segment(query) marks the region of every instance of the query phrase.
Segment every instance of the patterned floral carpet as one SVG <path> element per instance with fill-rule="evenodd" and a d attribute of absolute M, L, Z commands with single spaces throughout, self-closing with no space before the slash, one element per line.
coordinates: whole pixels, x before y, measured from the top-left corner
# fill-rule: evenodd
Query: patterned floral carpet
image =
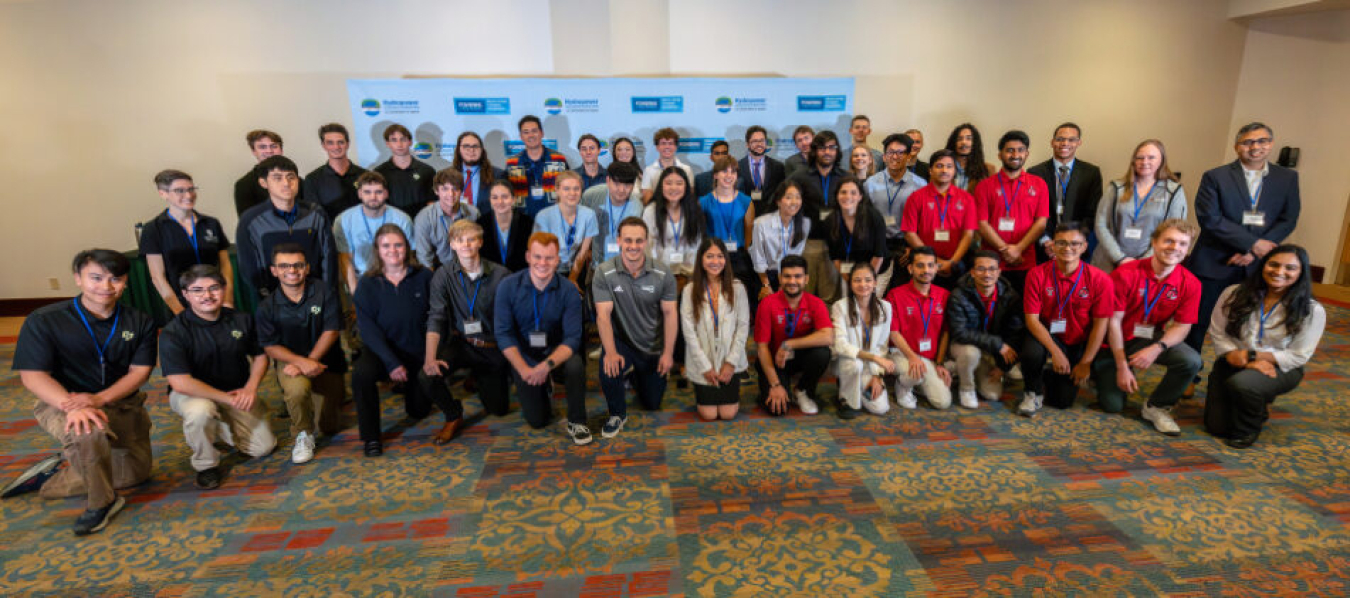
<path fill-rule="evenodd" d="M 451 596 L 455 597 L 844 596 L 1342 596 L 1350 594 L 1350 406 L 1344 386 L 1350 375 L 1350 310 L 1329 307 L 1332 323 L 1302 387 L 1275 403 L 1273 418 L 1255 449 L 1234 451 L 1198 430 L 1203 395 L 1179 408 L 1182 437 L 1164 438 L 1139 419 L 1137 401 L 1121 417 L 1100 413 L 1088 398 L 1069 411 L 1051 410 L 1032 420 L 1014 416 L 1012 398 L 977 410 L 899 411 L 842 422 L 829 409 L 813 417 L 766 418 L 753 408 L 731 423 L 701 423 L 693 412 L 691 392 L 673 390 L 661 413 L 635 411 L 620 438 L 573 448 L 560 427 L 531 431 L 517 414 L 481 419 L 448 448 L 430 446 L 440 415 L 404 429 L 397 400 L 386 401 L 387 448 L 384 459 L 363 458 L 353 428 L 321 444 L 314 462 L 290 464 L 287 420 L 273 420 L 282 445 L 271 457 L 227 460 L 233 466 L 222 489 L 196 491 L 178 421 L 167 407 L 162 378 L 151 389 L 156 459 L 153 479 L 130 493 L 128 508 L 101 534 L 78 540 L 69 531 L 83 500 L 45 501 L 33 494 L 0 502 L 0 596 Z M 57 448 L 31 418 L 31 401 L 9 368 L 13 339 L 0 345 L 0 475 L 6 479 Z M 604 407 L 592 380 L 591 421 L 597 430 Z M 280 408 L 278 389 L 269 382 L 267 401 Z M 747 385 L 742 404 L 753 405 Z"/>

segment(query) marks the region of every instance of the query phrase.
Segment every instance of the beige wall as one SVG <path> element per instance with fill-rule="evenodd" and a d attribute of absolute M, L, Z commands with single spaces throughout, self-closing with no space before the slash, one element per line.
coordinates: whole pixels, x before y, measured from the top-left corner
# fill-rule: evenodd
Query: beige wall
<path fill-rule="evenodd" d="M 856 76 L 858 109 L 873 117 L 876 140 L 885 133 L 918 125 L 933 148 L 958 121 L 971 120 L 981 127 L 990 146 L 1006 128 L 1023 128 L 1033 136 L 1033 161 L 1047 157 L 1050 128 L 1065 118 L 1078 121 L 1086 130 L 1082 155 L 1115 177 L 1125 167 L 1131 146 L 1147 136 L 1163 138 L 1191 193 L 1201 171 L 1228 158 L 1225 141 L 1230 138 L 1247 31 L 1228 17 L 1225 0 L 1170 1 L 1040 0 L 889 1 L 535 0 L 504 2 L 262 2 L 41 1 L 0 4 L 0 173 L 6 182 L 0 201 L 7 217 L 0 220 L 0 298 L 69 294 L 66 261 L 76 249 L 91 245 L 131 247 L 133 221 L 149 218 L 161 205 L 148 180 L 154 171 L 171 166 L 192 171 L 203 188 L 202 209 L 233 227 L 230 185 L 251 163 L 241 136 L 250 127 L 271 127 L 287 137 L 287 152 L 307 171 L 323 159 L 312 132 L 323 121 L 349 122 L 344 79 L 409 74 L 545 74 L 578 75 L 762 73 L 790 76 Z M 1283 131 L 1272 106 L 1251 108 Z M 62 290 L 47 289 L 49 277 L 60 278 Z"/>
<path fill-rule="evenodd" d="M 1298 227 L 1289 240 L 1307 247 L 1313 263 L 1328 268 L 1324 282 L 1334 282 L 1339 264 L 1338 242 L 1344 242 L 1344 217 L 1350 192 L 1350 154 L 1345 150 L 1350 134 L 1350 10 L 1259 19 L 1250 24 L 1230 130 L 1257 119 L 1268 124 L 1275 130 L 1276 148 L 1288 146 L 1301 148 L 1299 170 L 1302 210 Z M 1230 136 L 1225 148 L 1228 161 L 1234 158 Z"/>

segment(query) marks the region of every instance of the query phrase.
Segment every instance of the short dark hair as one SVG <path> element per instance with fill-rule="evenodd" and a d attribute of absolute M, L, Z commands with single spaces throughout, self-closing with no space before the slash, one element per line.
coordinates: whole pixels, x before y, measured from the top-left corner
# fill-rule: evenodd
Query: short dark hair
<path fill-rule="evenodd" d="M 188 180 L 190 183 L 193 179 L 189 174 L 183 171 L 174 169 L 166 169 L 161 171 L 154 176 L 153 180 L 157 188 L 161 190 L 167 190 L 175 180 Z"/>
<path fill-rule="evenodd" d="M 538 126 L 542 132 L 543 129 L 541 120 L 537 116 L 528 114 L 519 119 L 517 126 L 517 130 L 520 131 L 526 123 L 532 122 Z"/>
<path fill-rule="evenodd" d="M 355 186 L 358 190 L 362 187 L 369 184 L 378 184 L 388 191 L 389 187 L 386 178 L 380 173 L 372 169 L 361 174 L 355 182 Z"/>
<path fill-rule="evenodd" d="M 815 135 L 815 131 L 810 126 L 806 125 L 800 125 L 795 128 L 792 137 L 795 140 L 797 136 L 803 133 L 807 133 Z"/>
<path fill-rule="evenodd" d="M 932 247 L 925 245 L 913 249 L 910 251 L 911 261 L 915 256 L 922 255 L 932 256 L 936 261 L 937 257 L 935 251 Z"/>
<path fill-rule="evenodd" d="M 246 141 L 251 151 L 254 147 L 254 144 L 261 139 L 266 138 L 271 140 L 279 145 L 285 147 L 280 135 L 272 131 L 263 129 L 257 129 L 251 131 L 246 134 Z"/>
<path fill-rule="evenodd" d="M 974 259 L 986 258 L 995 260 L 996 262 L 1000 262 L 1001 258 L 998 252 L 988 249 L 980 249 L 972 253 L 972 264 Z"/>
<path fill-rule="evenodd" d="M 637 179 L 640 173 L 637 167 L 630 163 L 616 161 L 611 163 L 607 170 L 607 177 L 621 184 L 633 184 Z"/>
<path fill-rule="evenodd" d="M 1075 122 L 1067 121 L 1062 123 L 1055 128 L 1052 135 L 1056 134 L 1061 129 L 1066 128 L 1070 128 L 1074 129 L 1077 135 L 1081 138 L 1082 134 L 1081 128 Z"/>
<path fill-rule="evenodd" d="M 96 248 L 81 251 L 77 253 L 72 262 L 72 272 L 78 274 L 88 263 L 94 263 L 105 269 L 112 275 L 116 277 L 122 277 L 128 275 L 131 265 L 130 260 L 121 253 L 113 250 Z"/>
<path fill-rule="evenodd" d="M 1007 143 L 1014 141 L 1019 141 L 1028 148 L 1030 147 L 1030 140 L 1028 135 L 1024 132 L 1020 130 L 1010 130 L 1001 136 L 998 142 L 998 149 L 1001 151 Z"/>
<path fill-rule="evenodd" d="M 197 264 L 190 267 L 181 274 L 179 278 L 179 285 L 181 289 L 185 290 L 194 282 L 203 278 L 210 279 L 223 286 L 226 284 L 223 276 L 220 271 L 216 266 L 204 264 Z"/>
<path fill-rule="evenodd" d="M 644 232 L 644 236 L 648 235 L 650 232 L 648 225 L 641 217 L 635 216 L 628 216 L 620 222 L 617 228 L 618 231 L 622 231 L 623 228 L 633 226 L 640 227 Z"/>
<path fill-rule="evenodd" d="M 282 242 L 272 247 L 269 263 L 275 263 L 277 256 L 283 254 L 300 254 L 305 255 L 305 251 L 299 243 L 293 242 Z"/>
<path fill-rule="evenodd" d="M 663 127 L 655 132 L 653 136 L 653 145 L 657 145 L 662 139 L 669 139 L 675 141 L 678 147 L 680 137 L 677 131 L 670 127 Z"/>
<path fill-rule="evenodd" d="M 289 172 L 298 175 L 298 168 L 292 160 L 282 155 L 275 155 L 264 159 L 255 168 L 255 172 L 259 178 L 266 178 L 273 171 Z"/>
<path fill-rule="evenodd" d="M 870 119 L 868 116 L 861 114 L 857 114 L 850 119 L 850 124 L 859 120 L 866 121 L 869 125 L 871 124 Z"/>
<path fill-rule="evenodd" d="M 804 270 L 808 270 L 808 264 L 804 257 L 795 254 L 793 255 L 787 255 L 781 260 L 779 269 L 780 273 L 790 268 L 800 268 Z"/>
<path fill-rule="evenodd" d="M 906 134 L 900 133 L 894 133 L 885 137 L 881 145 L 881 148 L 884 152 L 888 146 L 893 143 L 899 143 L 903 145 L 906 153 L 910 151 L 914 144 L 914 140 Z"/>
<path fill-rule="evenodd" d="M 385 128 L 382 135 L 383 139 L 388 142 L 390 137 L 395 133 L 401 133 L 410 140 L 414 139 L 411 133 L 403 124 L 394 123 Z"/>
<path fill-rule="evenodd" d="M 756 133 L 763 133 L 767 140 L 768 136 L 768 132 L 763 126 L 757 125 L 753 125 L 748 127 L 745 133 L 744 137 L 746 142 L 749 142 L 750 138 Z"/>
<path fill-rule="evenodd" d="M 1052 238 L 1056 237 L 1063 233 L 1072 232 L 1076 232 L 1087 239 L 1089 230 L 1085 223 L 1077 221 L 1065 221 L 1058 224 L 1053 231 Z"/>
<path fill-rule="evenodd" d="M 337 123 L 329 123 L 321 126 L 318 130 L 318 135 L 321 142 L 325 134 L 332 133 L 338 133 L 342 135 L 345 141 L 350 141 L 348 130 L 344 125 Z"/>
<path fill-rule="evenodd" d="M 1243 126 L 1239 129 L 1235 137 L 1235 143 L 1248 133 L 1258 130 L 1264 130 L 1272 136 L 1274 136 L 1273 131 L 1270 127 L 1263 123 L 1258 121 L 1254 121 Z"/>
<path fill-rule="evenodd" d="M 460 191 L 464 191 L 464 178 L 462 172 L 452 167 L 440 170 L 434 176 L 432 182 L 433 191 L 447 184 Z"/>
<path fill-rule="evenodd" d="M 935 164 L 939 159 L 950 158 L 954 163 L 956 159 L 956 155 L 954 151 L 943 148 L 935 151 L 930 155 L 929 163 L 930 167 Z"/>
<path fill-rule="evenodd" d="M 577 144 L 578 150 L 584 142 L 588 140 L 595 142 L 597 149 L 603 147 L 603 146 L 599 138 L 592 134 L 588 133 L 579 137 Z"/>
<path fill-rule="evenodd" d="M 710 151 L 715 149 L 720 146 L 726 147 L 729 151 L 730 147 L 729 143 L 725 139 L 720 139 L 711 144 Z"/>

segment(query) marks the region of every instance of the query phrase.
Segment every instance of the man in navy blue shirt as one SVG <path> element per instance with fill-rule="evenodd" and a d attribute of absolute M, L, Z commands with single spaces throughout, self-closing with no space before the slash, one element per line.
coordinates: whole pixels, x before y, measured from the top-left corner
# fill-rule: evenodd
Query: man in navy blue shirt
<path fill-rule="evenodd" d="M 524 418 L 535 429 L 544 427 L 552 419 L 550 373 L 560 367 L 566 388 L 567 414 L 567 430 L 575 444 L 584 445 L 593 440 L 586 422 L 582 306 L 579 289 L 565 277 L 558 274 L 559 248 L 557 236 L 544 232 L 536 232 L 528 239 L 526 259 L 529 267 L 504 279 L 499 286 L 495 298 L 494 331 L 498 346 L 514 370 L 518 396 Z"/>

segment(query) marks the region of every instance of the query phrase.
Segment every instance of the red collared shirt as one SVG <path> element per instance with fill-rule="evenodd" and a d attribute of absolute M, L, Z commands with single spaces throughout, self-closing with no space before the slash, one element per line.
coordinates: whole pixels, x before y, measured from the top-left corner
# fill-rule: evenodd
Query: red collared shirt
<path fill-rule="evenodd" d="M 965 231 L 974 231 L 978 227 L 976 202 L 970 194 L 954 185 L 950 187 L 946 198 L 939 195 L 934 186 L 930 184 L 914 192 L 905 203 L 900 230 L 917 234 L 925 245 L 932 247 L 941 259 L 950 259 L 959 245 Z M 948 241 L 936 241 L 935 232 L 941 228 L 948 231 Z M 945 222 L 941 217 L 945 207 Z"/>
<path fill-rule="evenodd" d="M 1164 324 L 1171 319 L 1180 324 L 1195 324 L 1198 320 L 1201 285 L 1196 277 L 1183 266 L 1178 265 L 1161 282 L 1156 278 L 1152 266 L 1152 258 L 1131 261 L 1117 268 L 1111 275 L 1116 297 L 1115 310 L 1125 312 L 1121 323 L 1124 341 L 1133 340 L 1135 324 L 1141 323 L 1155 326 L 1156 331 L 1161 333 Z M 1154 305 L 1146 321 L 1144 317 L 1146 303 Z"/>
<path fill-rule="evenodd" d="M 754 336 L 756 343 L 768 343 L 771 354 L 776 352 L 786 339 L 806 337 L 818 329 L 832 328 L 832 323 L 824 301 L 813 295 L 803 292 L 796 311 L 791 310 L 784 294 L 781 290 L 761 300 L 756 314 Z M 796 319 L 795 329 L 789 338 L 787 332 L 788 324 Z"/>
<path fill-rule="evenodd" d="M 1014 245 L 1022 240 L 1037 219 L 1049 217 L 1049 192 L 1044 180 L 1035 175 L 1025 172 L 1016 179 L 1009 179 L 1005 172 L 1001 171 L 995 176 L 984 179 L 976 187 L 974 193 L 978 208 L 978 220 L 987 222 L 1004 242 Z M 1017 271 L 1030 269 L 1036 265 L 1036 256 L 1030 245 L 1024 255 L 1021 265 L 1013 266 L 1001 260 L 1002 269 Z M 1001 223 L 1006 216 L 1013 219 L 1013 230 L 1002 230 Z"/>
<path fill-rule="evenodd" d="M 949 291 L 935 285 L 930 285 L 928 297 L 923 297 L 912 282 L 892 289 L 885 297 L 892 307 L 891 331 L 899 332 L 913 351 L 930 360 L 936 359 L 939 342 L 943 328 Z M 920 350 L 922 339 L 931 340 L 927 350 Z M 925 317 L 928 323 L 925 328 Z"/>
<path fill-rule="evenodd" d="M 1066 345 L 1078 345 L 1086 340 L 1094 318 L 1108 318 L 1113 314 L 1115 303 L 1114 286 L 1110 276 L 1099 269 L 1081 261 L 1077 269 L 1066 277 L 1060 275 L 1053 260 L 1034 268 L 1028 272 L 1023 300 L 1025 313 L 1038 315 L 1041 323 L 1049 330 L 1053 321 L 1062 318 L 1066 321 L 1066 330 L 1059 336 Z M 1079 271 L 1082 271 L 1081 281 L 1070 295 Z M 1056 300 L 1064 304 L 1062 315 Z"/>

